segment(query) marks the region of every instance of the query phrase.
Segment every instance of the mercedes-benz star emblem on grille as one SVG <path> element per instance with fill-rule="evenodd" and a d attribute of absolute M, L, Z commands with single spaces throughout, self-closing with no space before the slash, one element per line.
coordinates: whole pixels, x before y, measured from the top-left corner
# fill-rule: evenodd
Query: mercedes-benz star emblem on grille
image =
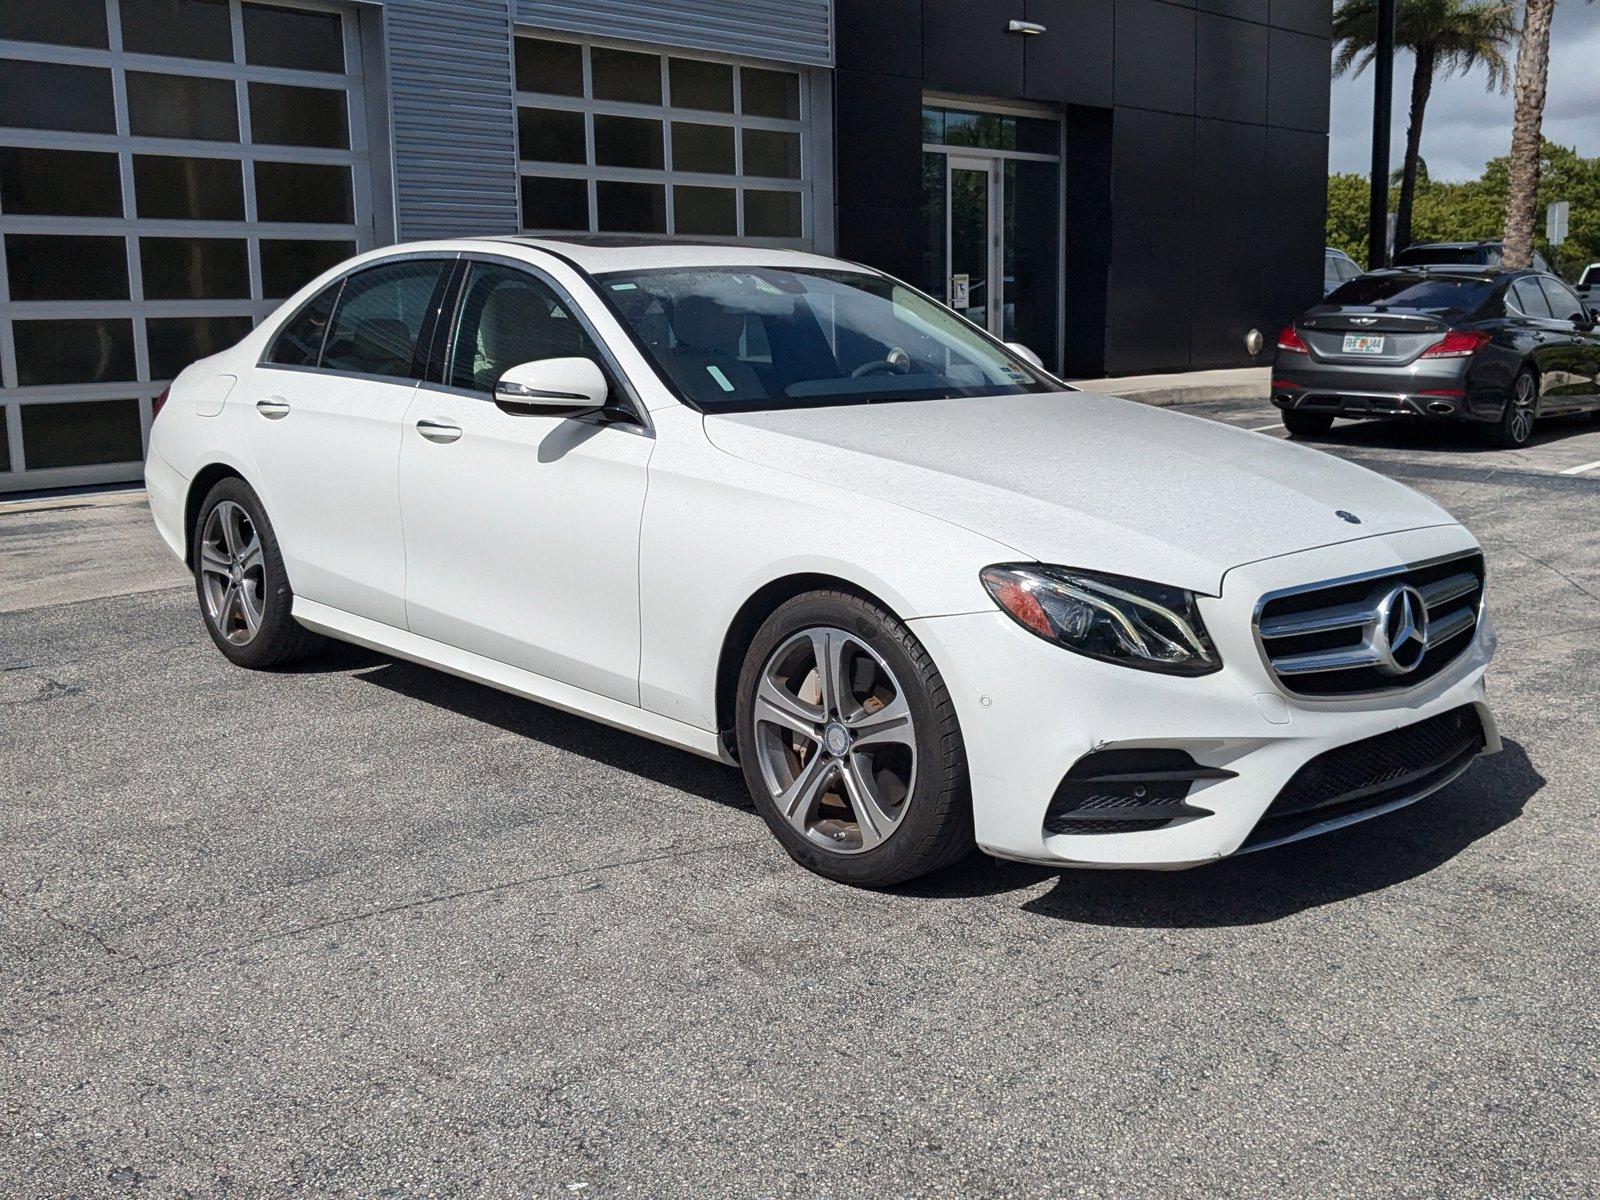
<path fill-rule="evenodd" d="M 1377 670 L 1390 675 L 1403 675 L 1415 670 L 1420 664 L 1428 648 L 1428 617 L 1426 604 L 1418 589 L 1403 584 L 1389 592 L 1379 604 L 1371 640 L 1373 649 L 1378 658 Z"/>

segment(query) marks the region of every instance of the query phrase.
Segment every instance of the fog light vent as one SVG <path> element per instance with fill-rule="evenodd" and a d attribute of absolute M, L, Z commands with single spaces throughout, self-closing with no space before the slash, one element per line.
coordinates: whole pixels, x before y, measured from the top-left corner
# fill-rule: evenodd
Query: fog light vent
<path fill-rule="evenodd" d="M 1062 779 L 1047 810 L 1043 825 L 1047 834 L 1092 834 L 1138 832 L 1161 828 L 1177 820 L 1208 816 L 1210 812 L 1185 803 L 1191 787 L 1196 781 L 1232 778 L 1235 772 L 1199 765 L 1186 751 L 1158 748 L 1154 749 L 1116 749 L 1093 752 L 1078 760 Z"/>

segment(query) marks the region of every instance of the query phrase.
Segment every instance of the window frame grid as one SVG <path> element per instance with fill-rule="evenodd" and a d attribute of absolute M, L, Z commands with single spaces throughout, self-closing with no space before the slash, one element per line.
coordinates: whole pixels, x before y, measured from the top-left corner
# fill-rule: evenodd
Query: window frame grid
<path fill-rule="evenodd" d="M 264 297 L 261 245 L 270 241 L 351 243 L 357 254 L 376 246 L 374 194 L 365 112 L 365 86 L 358 20 L 349 6 L 328 0 L 261 0 L 271 6 L 338 15 L 345 70 L 341 74 L 248 64 L 245 60 L 244 0 L 228 0 L 232 61 L 123 52 L 120 0 L 104 0 L 108 46 L 94 48 L 0 39 L 0 58 L 109 70 L 116 132 L 102 133 L 0 126 L 0 146 L 116 154 L 118 160 L 123 217 L 90 217 L 0 213 L 0 417 L 5 420 L 9 461 L 0 465 L 0 491 L 127 479 L 133 462 L 28 470 L 25 460 L 20 413 L 25 404 L 117 399 L 137 401 L 142 449 L 147 451 L 153 398 L 171 381 L 151 378 L 148 321 L 161 318 L 248 317 L 253 328 L 279 308 L 285 298 Z M 128 297 L 116 300 L 11 300 L 5 238 L 12 234 L 120 237 L 125 250 Z M 97 318 L 128 320 L 132 327 L 136 379 L 113 382 L 21 385 L 13 322 L 20 320 L 66 320 Z M 132 135 L 126 78 L 129 71 L 231 81 L 238 122 L 234 141 Z M 245 219 L 237 221 L 138 217 L 133 164 L 135 155 L 228 160 L 239 163 Z M 145 236 L 245 241 L 249 295 L 241 298 L 156 300 L 145 299 L 140 243 Z M 254 143 L 248 87 L 256 82 L 318 88 L 343 94 L 348 149 Z M 255 162 L 343 166 L 350 171 L 351 221 L 347 223 L 259 222 L 254 170 Z"/>
<path fill-rule="evenodd" d="M 513 49 L 518 38 L 575 45 L 581 50 L 582 97 L 525 90 L 514 80 L 516 110 L 529 108 L 581 113 L 584 121 L 585 163 L 564 163 L 522 158 L 520 142 L 515 148 L 518 179 L 535 178 L 581 179 L 586 182 L 587 224 L 583 232 L 674 241 L 686 237 L 705 242 L 743 243 L 781 248 L 810 248 L 815 240 L 816 151 L 811 126 L 812 97 L 806 68 L 792 64 L 759 62 L 672 47 L 647 47 L 603 39 L 592 39 L 519 26 L 513 30 Z M 596 48 L 632 50 L 657 56 L 663 100 L 659 105 L 594 98 L 592 51 Z M 654 120 L 662 125 L 663 168 L 619 167 L 595 162 L 595 116 L 622 116 Z M 665 232 L 603 231 L 600 227 L 598 184 L 603 182 L 646 183 L 663 187 Z M 732 68 L 733 112 L 681 107 L 673 103 L 670 66 L 673 59 L 718 63 Z M 674 122 L 721 126 L 733 129 L 734 172 L 730 174 L 679 170 L 675 164 L 672 126 Z M 730 234 L 678 234 L 675 187 L 680 186 L 717 188 L 734 192 L 735 231 Z M 791 119 L 744 114 L 743 67 L 794 74 L 797 84 L 798 115 Z M 744 129 L 794 133 L 799 144 L 799 177 L 744 175 Z M 800 230 L 795 236 L 753 237 L 746 234 L 746 193 L 751 192 L 792 192 L 800 197 Z M 521 214 L 521 190 L 519 186 L 519 216 L 524 234 L 558 236 L 575 232 L 527 225 Z"/>

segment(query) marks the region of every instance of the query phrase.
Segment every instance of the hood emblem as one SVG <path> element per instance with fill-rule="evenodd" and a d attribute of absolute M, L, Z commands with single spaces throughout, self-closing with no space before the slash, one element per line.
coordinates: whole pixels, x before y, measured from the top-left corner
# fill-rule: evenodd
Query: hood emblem
<path fill-rule="evenodd" d="M 1370 644 L 1377 657 L 1377 669 L 1384 674 L 1396 676 L 1412 672 L 1419 666 L 1428 649 L 1428 615 L 1425 601 L 1418 589 L 1403 584 L 1389 592 L 1379 604 L 1372 626 Z"/>
<path fill-rule="evenodd" d="M 1369 326 L 1375 324 L 1377 317 L 1351 317 L 1352 324 L 1360 326 Z"/>
<path fill-rule="evenodd" d="M 1351 512 L 1344 510 L 1336 510 L 1335 515 L 1342 520 L 1351 524 L 1361 524 L 1361 519 Z"/>

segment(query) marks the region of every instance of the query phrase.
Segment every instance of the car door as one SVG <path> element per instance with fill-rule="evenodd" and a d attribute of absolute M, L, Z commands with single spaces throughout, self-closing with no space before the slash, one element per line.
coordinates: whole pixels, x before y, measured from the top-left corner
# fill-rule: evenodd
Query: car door
<path fill-rule="evenodd" d="M 452 257 L 407 256 L 359 269 L 318 295 L 291 318 L 252 377 L 245 418 L 261 489 L 295 595 L 389 625 L 404 628 L 404 553 L 397 484 L 402 422 L 423 368 L 418 349 L 431 335 Z"/>
<path fill-rule="evenodd" d="M 1570 371 L 1571 365 L 1571 324 L 1556 321 L 1547 297 L 1536 276 L 1529 275 L 1516 280 L 1507 294 L 1512 303 L 1507 307 L 1517 312 L 1518 344 L 1532 360 L 1538 372 L 1540 394 L 1539 411 L 1543 414 L 1557 413 L 1572 405 Z"/>
<path fill-rule="evenodd" d="M 553 280 L 524 263 L 469 257 L 456 299 L 438 377 L 422 384 L 409 407 L 400 458 L 400 491 L 405 544 L 407 613 L 411 630 L 421 636 L 630 704 L 639 703 L 639 536 L 653 439 L 614 362 L 604 353 L 581 311 Z M 504 370 L 524 362 L 570 356 L 594 358 L 611 379 L 617 410 L 578 418 L 498 406 L 493 386 Z"/>
<path fill-rule="evenodd" d="M 1564 355 L 1569 387 L 1568 396 L 1574 408 L 1584 408 L 1600 402 L 1600 333 L 1585 306 L 1565 284 L 1553 277 L 1543 276 L 1539 281 L 1552 311 L 1552 320 L 1564 327 L 1562 332 L 1571 342 Z"/>

